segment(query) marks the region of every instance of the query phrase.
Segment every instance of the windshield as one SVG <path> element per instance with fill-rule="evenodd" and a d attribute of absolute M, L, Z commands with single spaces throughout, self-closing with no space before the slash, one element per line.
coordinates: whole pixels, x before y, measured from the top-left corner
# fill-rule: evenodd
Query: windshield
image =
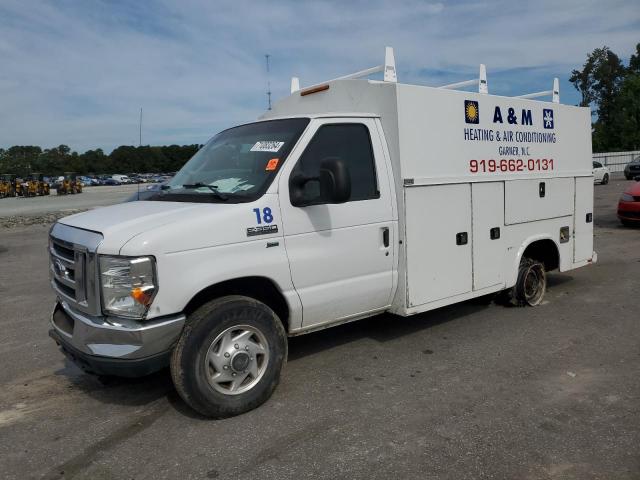
<path fill-rule="evenodd" d="M 232 203 L 253 201 L 258 198 L 266 191 L 282 164 L 309 122 L 309 118 L 294 118 L 253 123 L 229 129 L 217 134 L 186 163 L 180 170 L 151 200 L 198 202 L 228 202 Z"/>

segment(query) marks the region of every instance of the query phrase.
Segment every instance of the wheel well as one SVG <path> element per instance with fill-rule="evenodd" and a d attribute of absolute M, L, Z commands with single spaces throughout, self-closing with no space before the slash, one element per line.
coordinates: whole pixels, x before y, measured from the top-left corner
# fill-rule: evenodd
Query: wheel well
<path fill-rule="evenodd" d="M 559 262 L 560 262 L 558 249 L 555 243 L 549 239 L 545 239 L 536 241 L 527 246 L 523 254 L 523 257 L 527 257 L 541 262 L 545 267 L 546 272 L 559 268 Z"/>
<path fill-rule="evenodd" d="M 259 301 L 270 307 L 278 316 L 282 322 L 285 329 L 288 333 L 289 321 L 289 308 L 286 300 L 274 282 L 264 277 L 245 277 L 226 281 L 212 285 L 202 290 L 191 299 L 183 311 L 188 315 L 205 303 L 214 299 L 229 295 L 241 295 L 249 297 Z"/>

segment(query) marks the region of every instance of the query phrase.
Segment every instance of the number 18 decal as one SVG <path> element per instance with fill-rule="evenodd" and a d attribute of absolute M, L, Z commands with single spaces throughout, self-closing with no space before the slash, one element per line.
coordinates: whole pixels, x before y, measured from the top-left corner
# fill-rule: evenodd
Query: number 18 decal
<path fill-rule="evenodd" d="M 266 207 L 262 209 L 262 216 L 259 208 L 254 208 L 253 211 L 254 212 L 256 216 L 257 224 L 260 225 L 264 220 L 264 223 L 269 224 L 273 221 L 273 217 L 271 209 L 268 207 Z"/>

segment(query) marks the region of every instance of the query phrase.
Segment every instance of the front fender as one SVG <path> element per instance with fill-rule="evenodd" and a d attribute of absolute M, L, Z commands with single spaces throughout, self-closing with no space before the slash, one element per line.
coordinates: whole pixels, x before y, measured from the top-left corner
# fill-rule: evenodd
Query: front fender
<path fill-rule="evenodd" d="M 158 293 L 148 314 L 148 318 L 182 312 L 195 294 L 212 285 L 244 277 L 263 277 L 272 281 L 282 293 L 290 308 L 290 324 L 293 328 L 302 324 L 302 310 L 300 301 L 292 282 L 283 237 L 279 237 L 198 249 L 165 254 L 156 259 L 159 284 Z"/>

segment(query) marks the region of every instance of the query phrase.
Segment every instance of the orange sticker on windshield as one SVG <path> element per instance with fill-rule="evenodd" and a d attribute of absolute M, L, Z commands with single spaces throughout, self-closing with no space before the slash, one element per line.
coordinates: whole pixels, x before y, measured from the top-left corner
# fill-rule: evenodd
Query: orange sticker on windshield
<path fill-rule="evenodd" d="M 265 169 L 267 171 L 273 171 L 276 169 L 279 162 L 279 158 L 273 158 L 268 161 L 268 162 Z"/>

